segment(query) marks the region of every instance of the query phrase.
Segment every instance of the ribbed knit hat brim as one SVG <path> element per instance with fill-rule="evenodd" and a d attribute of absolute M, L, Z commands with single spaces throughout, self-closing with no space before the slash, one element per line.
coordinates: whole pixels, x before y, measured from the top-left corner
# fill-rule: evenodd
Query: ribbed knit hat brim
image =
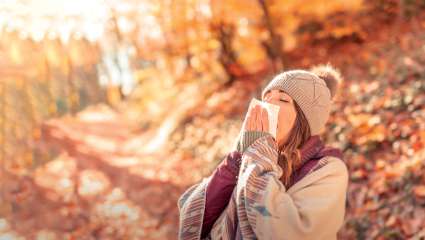
<path fill-rule="evenodd" d="M 292 70 L 286 71 L 275 76 L 262 91 L 262 100 L 264 100 L 265 94 L 272 89 L 279 89 L 284 91 L 299 105 L 309 124 L 311 135 L 319 134 L 325 125 L 329 117 L 332 100 L 330 91 L 324 80 L 315 74 L 305 70 L 295 69 L 297 70 Z"/>

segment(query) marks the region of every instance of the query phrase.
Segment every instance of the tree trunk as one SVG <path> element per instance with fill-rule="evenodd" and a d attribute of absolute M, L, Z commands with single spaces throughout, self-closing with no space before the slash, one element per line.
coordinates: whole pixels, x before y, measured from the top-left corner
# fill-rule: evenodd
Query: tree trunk
<path fill-rule="evenodd" d="M 262 43 L 265 48 L 268 55 L 271 59 L 273 62 L 273 70 L 275 73 L 281 69 L 286 65 L 285 63 L 285 59 L 283 54 L 281 48 L 283 42 L 283 38 L 275 32 L 274 28 L 268 7 L 266 1 L 267 0 L 258 0 L 259 3 L 264 15 L 264 19 L 266 27 L 270 35 L 270 43 L 266 42 Z"/>

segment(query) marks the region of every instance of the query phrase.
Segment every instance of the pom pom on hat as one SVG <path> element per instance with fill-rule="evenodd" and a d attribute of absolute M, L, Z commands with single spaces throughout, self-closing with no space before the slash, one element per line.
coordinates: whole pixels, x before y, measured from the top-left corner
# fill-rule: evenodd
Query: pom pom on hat
<path fill-rule="evenodd" d="M 314 66 L 309 71 L 315 74 L 320 78 L 324 80 L 326 84 L 330 91 L 331 97 L 332 100 L 337 91 L 339 86 L 342 82 L 343 81 L 340 72 L 335 68 L 328 63 L 328 64 L 324 65 L 322 64 Z"/>

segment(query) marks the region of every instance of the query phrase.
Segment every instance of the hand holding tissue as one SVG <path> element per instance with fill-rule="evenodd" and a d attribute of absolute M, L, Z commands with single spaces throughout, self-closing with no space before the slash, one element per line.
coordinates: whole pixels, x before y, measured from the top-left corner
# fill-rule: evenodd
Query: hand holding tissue
<path fill-rule="evenodd" d="M 259 99 L 253 98 L 251 101 L 248 109 L 252 109 L 257 105 L 258 105 L 267 111 L 268 119 L 268 125 L 269 127 L 268 132 L 276 139 L 277 132 L 278 116 L 280 107 L 277 105 L 258 100 Z"/>

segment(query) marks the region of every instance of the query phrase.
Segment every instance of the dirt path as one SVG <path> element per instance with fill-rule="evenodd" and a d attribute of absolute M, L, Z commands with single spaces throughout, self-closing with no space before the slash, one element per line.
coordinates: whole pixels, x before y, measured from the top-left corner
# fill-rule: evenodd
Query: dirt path
<path fill-rule="evenodd" d="M 60 153 L 55 159 L 37 168 L 32 176 L 20 177 L 11 175 L 5 178 L 9 182 L 4 182 L 6 200 L 13 203 L 9 215 L 0 224 L 0 232 L 9 232 L 11 238 L 22 236 L 28 239 L 83 239 L 176 239 L 178 228 L 178 217 L 177 200 L 184 188 L 185 176 L 181 171 L 181 164 L 174 163 L 163 151 L 147 155 L 139 151 L 151 133 L 138 133 L 136 124 L 107 109 L 99 107 L 84 112 L 73 118 L 69 117 L 51 120 L 45 123 L 42 128 L 43 138 L 48 148 L 53 148 Z"/>

